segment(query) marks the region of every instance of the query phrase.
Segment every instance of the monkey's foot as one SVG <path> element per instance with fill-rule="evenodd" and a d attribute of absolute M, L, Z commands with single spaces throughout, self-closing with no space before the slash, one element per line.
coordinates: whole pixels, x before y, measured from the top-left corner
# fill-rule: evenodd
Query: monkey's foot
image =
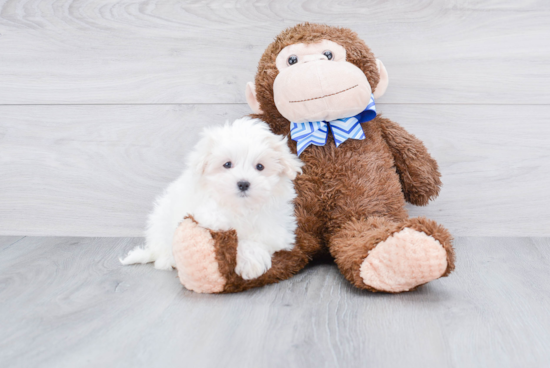
<path fill-rule="evenodd" d="M 180 224 L 175 233 L 173 243 L 173 253 L 179 278 L 184 287 L 190 290 L 200 293 L 218 293 L 223 291 L 226 283 L 225 277 L 221 274 L 216 257 L 216 252 L 214 240 L 210 232 L 206 229 L 200 226 L 195 220 L 187 216 Z"/>
<path fill-rule="evenodd" d="M 454 268 L 454 251 L 452 247 L 452 237 L 446 229 L 434 221 L 424 218 L 416 218 L 408 219 L 401 223 L 394 222 L 390 219 L 379 217 L 371 217 L 367 219 L 351 221 L 342 227 L 341 231 L 331 240 L 330 249 L 341 272 L 356 287 L 373 291 L 396 293 L 410 290 L 435 279 L 448 275 Z"/>
<path fill-rule="evenodd" d="M 379 243 L 371 251 L 360 267 L 360 275 L 365 285 L 377 290 L 396 293 L 410 290 L 418 286 L 441 277 L 447 269 L 447 253 L 439 241 L 423 232 L 406 227 L 400 231 L 394 233 L 387 239 Z"/>

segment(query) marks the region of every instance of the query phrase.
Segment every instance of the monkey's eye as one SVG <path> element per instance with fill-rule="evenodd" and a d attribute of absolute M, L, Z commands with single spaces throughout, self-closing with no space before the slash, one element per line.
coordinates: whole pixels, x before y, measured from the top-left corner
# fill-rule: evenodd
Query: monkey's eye
<path fill-rule="evenodd" d="M 261 164 L 257 164 L 256 167 L 257 170 L 260 171 L 264 170 L 265 167 Z"/>
<path fill-rule="evenodd" d="M 298 57 L 296 55 L 293 55 L 289 56 L 289 57 L 287 61 L 289 65 L 292 65 L 297 63 L 298 61 Z"/>
<path fill-rule="evenodd" d="M 323 52 L 323 56 L 324 55 L 326 56 L 328 60 L 332 60 L 333 56 L 332 52 L 329 50 L 327 50 Z"/>
<path fill-rule="evenodd" d="M 226 162 L 223 166 L 224 168 L 229 169 L 232 167 L 232 163 L 229 161 L 230 162 Z"/>

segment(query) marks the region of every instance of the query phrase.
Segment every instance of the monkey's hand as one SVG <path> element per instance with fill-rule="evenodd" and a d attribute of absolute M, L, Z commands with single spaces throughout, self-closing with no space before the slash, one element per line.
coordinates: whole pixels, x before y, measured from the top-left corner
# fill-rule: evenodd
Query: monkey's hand
<path fill-rule="evenodd" d="M 439 194 L 441 183 L 437 162 L 431 156 L 424 145 L 420 140 L 397 124 L 385 118 L 379 118 L 378 120 L 381 125 L 383 136 L 389 147 L 394 158 L 396 169 L 399 175 L 406 201 L 412 204 L 422 206 L 427 204 Z"/>

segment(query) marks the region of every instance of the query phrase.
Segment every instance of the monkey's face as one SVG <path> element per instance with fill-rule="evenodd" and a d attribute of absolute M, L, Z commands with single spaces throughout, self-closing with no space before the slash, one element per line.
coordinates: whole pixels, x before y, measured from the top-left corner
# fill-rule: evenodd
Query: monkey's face
<path fill-rule="evenodd" d="M 353 116 L 363 111 L 368 105 L 372 91 L 369 83 L 363 71 L 353 64 L 346 61 L 346 52 L 345 48 L 330 40 L 322 40 L 315 43 L 309 44 L 299 43 L 288 46 L 281 50 L 276 59 L 276 65 L 279 72 L 273 84 L 274 102 L 279 112 L 287 119 L 293 122 L 326 121 Z"/>
<path fill-rule="evenodd" d="M 303 23 L 282 31 L 266 49 L 258 65 L 255 81 L 246 84 L 246 99 L 253 112 L 269 123 L 270 127 L 279 134 L 287 134 L 289 127 L 285 120 L 293 122 L 326 121 L 354 116 L 364 110 L 370 101 L 371 91 L 376 99 L 382 96 L 388 87 L 388 74 L 382 62 L 376 58 L 367 45 L 352 30 L 319 24 Z"/>

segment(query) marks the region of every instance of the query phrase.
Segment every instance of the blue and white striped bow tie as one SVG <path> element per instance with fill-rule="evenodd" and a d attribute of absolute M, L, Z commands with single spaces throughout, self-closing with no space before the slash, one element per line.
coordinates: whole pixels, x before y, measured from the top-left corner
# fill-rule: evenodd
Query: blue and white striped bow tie
<path fill-rule="evenodd" d="M 371 120 L 376 117 L 376 109 L 373 95 L 371 95 L 370 102 L 364 111 L 352 117 L 339 119 L 327 122 L 323 121 L 300 123 L 291 122 L 291 139 L 297 142 L 297 151 L 298 157 L 309 145 L 325 146 L 328 135 L 328 126 L 331 130 L 337 147 L 342 143 L 348 139 L 354 139 L 361 140 L 365 139 L 365 135 L 360 124 Z"/>

